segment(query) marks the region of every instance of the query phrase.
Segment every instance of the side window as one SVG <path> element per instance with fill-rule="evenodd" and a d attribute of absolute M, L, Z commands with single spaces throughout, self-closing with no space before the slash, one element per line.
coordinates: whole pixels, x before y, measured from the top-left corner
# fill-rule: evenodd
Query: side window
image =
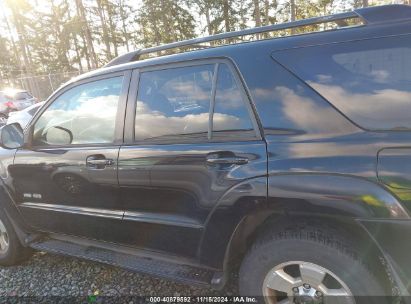
<path fill-rule="evenodd" d="M 229 67 L 225 64 L 220 64 L 218 71 L 215 101 L 213 119 L 213 137 L 227 136 L 227 132 L 232 133 L 229 135 L 235 135 L 244 136 L 244 135 L 251 136 L 249 135 L 255 136 L 255 134 L 252 122 L 250 118 L 250 113 L 247 107 L 245 97 Z"/>
<path fill-rule="evenodd" d="M 217 76 L 215 81 L 216 64 L 208 64 L 143 72 L 140 74 L 135 123 L 135 140 L 160 140 L 165 139 L 177 141 L 184 138 L 208 140 L 208 134 L 213 139 L 225 137 L 249 138 L 256 135 L 253 126 L 247 106 L 244 94 L 228 65 L 223 63 L 218 63 Z M 211 116 L 209 110 L 214 96 L 214 108 Z M 212 130 L 210 126 L 210 119 L 212 119 Z M 214 89 L 212 83 L 216 84 Z M 212 93 L 215 88 L 215 95 Z"/>
<path fill-rule="evenodd" d="M 80 85 L 69 90 L 64 93 L 55 100 L 40 117 L 34 125 L 33 142 L 35 146 L 81 144 L 111 143 L 114 141 L 115 127 L 115 123 L 119 99 L 122 88 L 123 77 L 116 77 L 112 78 L 96 81 Z"/>
<path fill-rule="evenodd" d="M 349 42 L 294 49 L 273 53 L 274 58 L 290 69 L 342 112 L 357 124 L 371 130 L 411 130 L 411 35 L 404 35 L 396 37 L 378 38 Z"/>
<path fill-rule="evenodd" d="M 175 136 L 193 136 L 207 138 L 211 94 L 214 69 L 214 65 L 210 64 L 178 68 L 173 68 L 161 70 L 151 71 L 141 73 L 140 78 L 138 92 L 135 126 L 135 140 L 159 139 L 168 138 Z"/>

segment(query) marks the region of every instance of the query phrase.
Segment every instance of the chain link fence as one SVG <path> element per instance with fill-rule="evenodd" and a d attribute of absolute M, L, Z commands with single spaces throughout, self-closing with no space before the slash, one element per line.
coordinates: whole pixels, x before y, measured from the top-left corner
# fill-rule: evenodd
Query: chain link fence
<path fill-rule="evenodd" d="M 40 100 L 45 100 L 53 92 L 63 84 L 72 78 L 77 76 L 81 73 L 77 72 L 66 72 L 64 73 L 55 73 L 39 75 L 23 75 L 14 78 L 0 79 L 0 90 L 4 88 L 11 87 L 27 90 L 34 96 Z"/>

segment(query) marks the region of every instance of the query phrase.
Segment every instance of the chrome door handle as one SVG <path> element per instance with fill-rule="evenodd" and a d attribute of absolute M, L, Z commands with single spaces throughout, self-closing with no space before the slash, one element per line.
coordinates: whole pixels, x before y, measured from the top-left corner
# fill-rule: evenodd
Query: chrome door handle
<path fill-rule="evenodd" d="M 248 158 L 242 157 L 208 157 L 206 160 L 207 163 L 212 164 L 230 164 L 243 165 L 248 163 Z"/>
<path fill-rule="evenodd" d="M 114 164 L 114 160 L 112 159 L 101 158 L 97 158 L 94 156 L 88 156 L 86 160 L 86 166 L 89 167 L 96 169 L 103 169 L 107 166 L 115 165 Z"/>
<path fill-rule="evenodd" d="M 115 162 L 111 159 L 89 159 L 91 160 L 87 160 L 87 165 L 113 165 L 114 163 Z"/>

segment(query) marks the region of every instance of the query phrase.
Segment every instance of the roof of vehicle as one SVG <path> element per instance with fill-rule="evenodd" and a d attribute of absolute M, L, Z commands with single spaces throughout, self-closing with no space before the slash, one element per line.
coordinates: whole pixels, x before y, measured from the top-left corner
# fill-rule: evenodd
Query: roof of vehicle
<path fill-rule="evenodd" d="M 221 34 L 168 44 L 143 50 L 138 50 L 118 57 L 118 62 L 84 74 L 72 79 L 68 84 L 84 79 L 95 76 L 103 75 L 107 73 L 174 62 L 201 59 L 205 58 L 230 57 L 237 51 L 252 51 L 252 49 L 264 49 L 272 52 L 286 49 L 356 40 L 395 35 L 411 34 L 411 5 L 387 5 L 359 9 L 352 12 L 308 19 L 283 24 L 250 29 L 243 31 L 224 33 L 233 37 L 259 33 L 269 32 L 273 30 L 281 30 L 322 23 L 334 20 L 336 21 L 353 18 L 361 18 L 363 24 L 356 26 L 345 26 L 341 28 L 281 37 L 239 43 L 206 48 L 141 60 L 138 60 L 139 55 L 164 50 L 172 49 L 180 45 L 188 45 L 196 43 L 225 39 Z"/>

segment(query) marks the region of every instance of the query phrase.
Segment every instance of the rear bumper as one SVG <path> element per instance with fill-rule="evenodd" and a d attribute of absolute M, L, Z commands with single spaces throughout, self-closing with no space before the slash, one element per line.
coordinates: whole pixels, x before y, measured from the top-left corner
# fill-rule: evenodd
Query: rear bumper
<path fill-rule="evenodd" d="M 411 294 L 411 220 L 376 220 L 360 220 L 360 222 L 378 246 L 383 254 L 393 275 L 394 280 L 396 281 L 402 295 L 409 297 Z"/>

